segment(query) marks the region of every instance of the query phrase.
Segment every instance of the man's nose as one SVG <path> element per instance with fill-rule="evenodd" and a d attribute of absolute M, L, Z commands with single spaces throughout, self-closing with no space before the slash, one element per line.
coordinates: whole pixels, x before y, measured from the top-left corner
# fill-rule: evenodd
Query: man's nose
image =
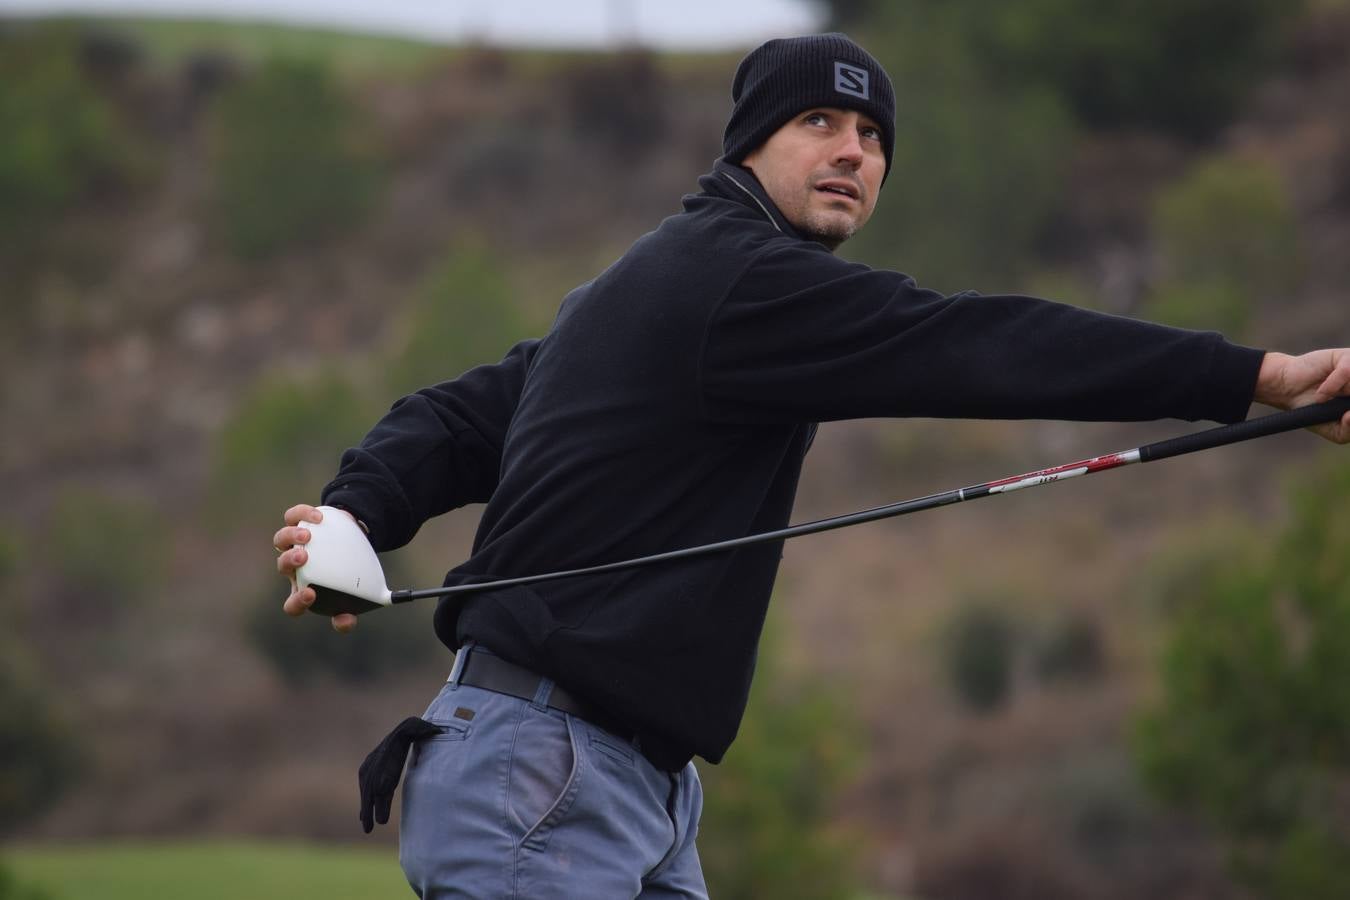
<path fill-rule="evenodd" d="M 833 150 L 832 161 L 836 166 L 845 167 L 856 169 L 861 166 L 864 157 L 864 153 L 859 136 L 856 129 L 848 128 L 843 131 Z"/>

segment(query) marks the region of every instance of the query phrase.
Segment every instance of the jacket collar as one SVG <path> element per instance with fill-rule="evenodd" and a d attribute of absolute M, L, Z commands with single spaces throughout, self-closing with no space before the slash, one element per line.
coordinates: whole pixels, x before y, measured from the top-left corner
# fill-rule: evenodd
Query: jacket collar
<path fill-rule="evenodd" d="M 769 197 L 752 171 L 741 166 L 729 163 L 724 159 L 718 159 L 711 172 L 700 177 L 699 184 L 704 194 L 730 200 L 749 208 L 765 218 L 781 233 L 800 239 L 805 239 L 786 219 Z"/>

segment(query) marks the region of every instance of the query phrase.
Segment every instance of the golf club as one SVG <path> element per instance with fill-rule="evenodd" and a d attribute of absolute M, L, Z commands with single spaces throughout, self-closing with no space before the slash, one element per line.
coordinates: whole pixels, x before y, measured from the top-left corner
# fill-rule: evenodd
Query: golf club
<path fill-rule="evenodd" d="M 309 611 L 327 616 L 343 613 L 359 614 L 390 605 L 425 598 L 473 593 L 570 577 L 598 574 L 736 549 L 744 546 L 812 534 L 1031 487 L 1142 462 L 1150 462 L 1338 420 L 1350 409 L 1350 396 L 1164 440 L 1133 449 L 1069 463 L 1024 474 L 756 534 L 619 561 L 575 569 L 428 589 L 391 591 L 386 584 L 380 562 L 364 533 L 353 519 L 332 507 L 318 507 L 325 514 L 321 523 L 305 523 L 312 535 L 307 545 L 308 561 L 296 571 L 297 585 L 315 589 L 316 599 Z"/>

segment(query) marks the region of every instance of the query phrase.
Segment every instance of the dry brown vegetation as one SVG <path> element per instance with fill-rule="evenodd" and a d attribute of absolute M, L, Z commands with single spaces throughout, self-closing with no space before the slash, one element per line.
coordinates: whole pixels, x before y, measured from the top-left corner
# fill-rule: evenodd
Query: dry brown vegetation
<path fill-rule="evenodd" d="M 565 288 L 591 275 L 676 205 L 716 155 L 733 58 L 695 64 L 643 56 L 532 59 L 488 50 L 453 53 L 417 74 L 354 85 L 390 162 L 389 186 L 369 220 L 333 241 L 254 265 L 234 260 L 205 223 L 210 155 L 206 88 L 183 71 L 127 70 L 115 102 L 152 135 L 162 174 L 82 205 L 58 224 L 51 251 L 0 260 L 5 305 L 0 520 L 25 557 L 5 591 L 10 630 L 47 682 L 86 758 L 81 780 L 54 807 L 16 831 L 24 839 L 247 833 L 347 840 L 356 838 L 355 767 L 395 719 L 421 710 L 446 672 L 448 653 L 370 685 L 288 684 L 251 647 L 243 624 L 256 597 L 283 594 L 267 541 L 284 505 L 305 499 L 285 492 L 222 533 L 207 492 L 220 430 L 246 390 L 265 371 L 300 379 L 334 363 L 355 380 L 374 380 L 402 306 L 449 248 L 473 233 L 504 263 L 524 314 L 542 330 Z M 1163 609 L 1155 574 L 1175 548 L 1267 528 L 1281 517 L 1283 480 L 1320 451 L 1309 436 L 1291 437 L 791 543 L 787 549 L 773 615 L 785 625 L 790 668 L 835 681 L 867 734 L 866 764 L 837 805 L 837 819 L 867 832 L 866 879 L 881 891 L 946 898 L 1239 897 L 1210 838 L 1192 821 L 1153 806 L 1135 780 L 1128 743 L 1132 713 L 1149 695 Z M 1255 311 L 1251 342 L 1295 350 L 1350 341 L 1345 315 L 1350 270 L 1350 26 L 1335 15 L 1306 29 L 1306 65 L 1281 71 L 1213 148 L 1196 148 L 1145 135 L 1088 138 L 1076 145 L 1058 228 L 1066 236 L 1061 260 L 1106 308 L 1131 313 L 1150 274 L 1149 198 L 1206 152 L 1267 161 L 1286 183 L 1300 229 L 1306 277 L 1290 295 L 1264 298 Z M 907 421 L 846 423 L 825 427 L 808 462 L 795 520 L 804 520 L 1132 446 L 1175 432 L 1175 426 Z M 62 533 L 53 526 L 57 497 L 69 489 L 146 500 L 160 515 L 155 544 L 169 571 L 154 588 L 110 611 L 95 589 L 63 582 Z M 977 716 L 955 699 L 939 665 L 942 631 L 955 609 L 976 599 L 1004 608 L 1014 625 L 1015 672 L 1008 702 Z M 1034 640 L 1070 612 L 1097 629 L 1103 654 L 1098 676 L 1045 681 L 1031 671 Z M 415 584 L 432 583 L 468 550 L 476 513 L 465 509 L 427 527 L 406 559 Z M 888 202 L 903 200 L 904 184 L 889 184 Z"/>

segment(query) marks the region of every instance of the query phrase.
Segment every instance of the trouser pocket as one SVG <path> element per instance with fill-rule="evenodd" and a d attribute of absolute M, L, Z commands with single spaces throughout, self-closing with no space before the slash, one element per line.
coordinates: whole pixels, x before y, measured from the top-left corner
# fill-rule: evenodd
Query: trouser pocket
<path fill-rule="evenodd" d="M 566 816 L 574 801 L 581 782 L 581 755 L 576 752 L 576 736 L 571 718 L 530 707 L 526 709 L 515 732 L 509 763 L 506 798 L 508 820 L 520 836 L 520 845 L 523 849 L 540 851 L 544 849 L 554 828 Z"/>

